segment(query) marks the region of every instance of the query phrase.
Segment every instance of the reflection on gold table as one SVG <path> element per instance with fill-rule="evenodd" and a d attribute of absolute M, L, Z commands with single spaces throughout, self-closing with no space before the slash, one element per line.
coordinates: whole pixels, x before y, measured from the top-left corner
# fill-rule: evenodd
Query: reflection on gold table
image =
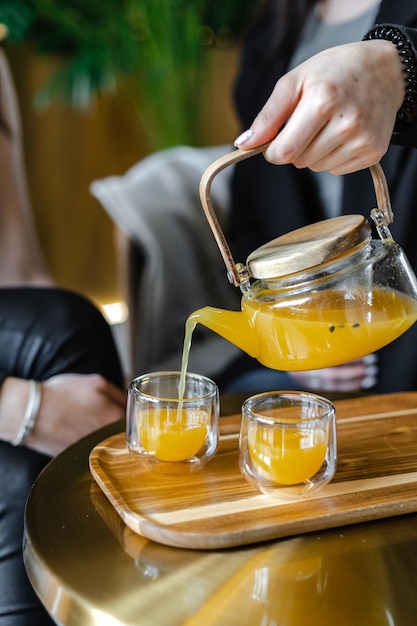
<path fill-rule="evenodd" d="M 88 455 L 95 445 L 124 427 L 119 423 L 94 433 L 68 449 L 49 464 L 36 482 L 29 498 L 26 512 L 24 554 L 26 567 L 34 588 L 57 624 L 68 626 L 156 626 L 282 626 L 335 626 L 414 626 L 417 612 L 415 585 L 417 578 L 417 517 L 415 513 L 239 548 L 203 551 L 167 547 L 142 538 L 127 527 L 92 478 L 88 468 Z M 404 394 L 394 398 L 397 413 L 414 403 L 417 412 L 417 394 Z"/>

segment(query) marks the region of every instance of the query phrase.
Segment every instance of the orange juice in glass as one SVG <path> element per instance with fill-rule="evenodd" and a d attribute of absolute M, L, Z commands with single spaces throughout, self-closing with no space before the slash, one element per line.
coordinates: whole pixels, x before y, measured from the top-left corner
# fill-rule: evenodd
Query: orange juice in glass
<path fill-rule="evenodd" d="M 312 393 L 293 391 L 264 392 L 247 399 L 242 408 L 242 418 L 239 445 L 239 462 L 241 471 L 247 480 L 263 493 L 285 497 L 309 496 L 333 478 L 336 468 L 337 455 L 335 413 L 334 405 L 326 399 Z"/>
<path fill-rule="evenodd" d="M 157 462 L 186 462 L 198 467 L 214 456 L 218 443 L 219 398 L 216 384 L 208 378 L 197 374 L 185 373 L 184 388 L 180 389 L 181 372 L 154 372 L 137 378 L 129 385 L 126 427 L 126 437 L 129 450 Z"/>

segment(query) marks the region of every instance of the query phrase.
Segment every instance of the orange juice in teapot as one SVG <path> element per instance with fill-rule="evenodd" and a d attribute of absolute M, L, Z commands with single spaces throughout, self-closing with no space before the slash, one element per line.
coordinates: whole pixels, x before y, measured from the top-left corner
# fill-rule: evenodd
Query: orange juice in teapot
<path fill-rule="evenodd" d="M 243 294 L 240 311 L 230 311 L 208 307 L 198 310 L 191 315 L 186 324 L 190 332 L 197 323 L 204 325 L 228 340 L 269 368 L 289 371 L 317 369 L 345 363 L 370 353 L 388 344 L 406 331 L 417 320 L 417 306 L 416 293 L 407 289 L 401 290 L 399 285 L 390 287 L 377 280 L 375 266 L 375 256 L 379 259 L 379 268 L 385 276 L 393 262 L 384 248 L 377 250 L 373 242 L 353 256 L 363 256 L 360 261 L 348 257 L 341 262 L 327 264 L 326 269 L 312 275 L 309 281 L 305 272 L 300 286 L 293 283 L 295 279 L 267 280 L 256 280 L 247 292 Z M 397 253 L 396 243 L 392 252 Z"/>
<path fill-rule="evenodd" d="M 325 368 L 351 361 L 382 348 L 404 333 L 417 320 L 417 283 L 415 275 L 399 245 L 392 238 L 388 225 L 393 218 L 384 174 L 379 164 L 370 168 L 375 188 L 378 207 L 370 212 L 380 238 L 373 239 L 369 222 L 362 215 L 345 215 L 309 225 L 286 234 L 262 246 L 249 255 L 245 265 L 235 263 L 212 207 L 209 192 L 213 177 L 228 165 L 260 152 L 264 147 L 247 151 L 238 150 L 219 159 L 207 169 L 201 180 L 200 193 L 202 204 L 227 268 L 230 281 L 242 291 L 241 311 L 229 311 L 208 306 L 194 312 L 187 321 L 185 353 L 189 349 L 190 337 L 196 324 L 202 324 L 225 338 L 269 368 L 290 371 Z"/>
<path fill-rule="evenodd" d="M 372 293 L 372 304 L 364 303 L 367 294 L 357 294 L 357 302 L 344 302 L 342 293 L 323 293 L 315 297 L 312 303 L 294 302 L 294 306 L 288 308 L 242 300 L 242 312 L 221 310 L 210 307 L 202 308 L 191 315 L 187 324 L 190 332 L 198 322 L 219 334 L 267 367 L 274 369 L 291 371 L 317 369 L 349 362 L 373 352 L 389 343 L 405 332 L 417 320 L 417 302 L 401 294 L 392 295 L 388 290 L 376 289 Z"/>

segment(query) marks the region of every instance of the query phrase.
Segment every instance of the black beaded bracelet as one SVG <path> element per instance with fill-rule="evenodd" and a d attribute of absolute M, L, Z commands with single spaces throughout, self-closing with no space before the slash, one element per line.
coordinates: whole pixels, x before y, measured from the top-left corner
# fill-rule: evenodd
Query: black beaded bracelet
<path fill-rule="evenodd" d="M 397 119 L 402 122 L 406 122 L 413 123 L 417 121 L 417 61 L 415 53 L 411 44 L 405 33 L 400 28 L 389 25 L 377 25 L 364 36 L 363 40 L 370 40 L 381 39 L 389 41 L 395 45 L 397 49 L 404 67 L 406 90 L 403 102 L 397 114 Z"/>

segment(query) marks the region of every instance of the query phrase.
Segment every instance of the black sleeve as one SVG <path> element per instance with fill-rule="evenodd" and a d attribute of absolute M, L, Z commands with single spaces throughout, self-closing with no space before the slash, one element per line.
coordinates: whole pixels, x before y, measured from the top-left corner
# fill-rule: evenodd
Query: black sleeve
<path fill-rule="evenodd" d="M 417 114 L 416 112 L 412 121 L 405 121 L 397 120 L 392 137 L 391 144 L 408 146 L 416 148 L 417 146 Z M 410 79 L 410 94 L 413 98 L 415 102 L 415 107 L 417 111 L 417 29 L 399 26 L 400 30 L 405 34 L 409 42 L 414 55 L 415 71 Z"/>

